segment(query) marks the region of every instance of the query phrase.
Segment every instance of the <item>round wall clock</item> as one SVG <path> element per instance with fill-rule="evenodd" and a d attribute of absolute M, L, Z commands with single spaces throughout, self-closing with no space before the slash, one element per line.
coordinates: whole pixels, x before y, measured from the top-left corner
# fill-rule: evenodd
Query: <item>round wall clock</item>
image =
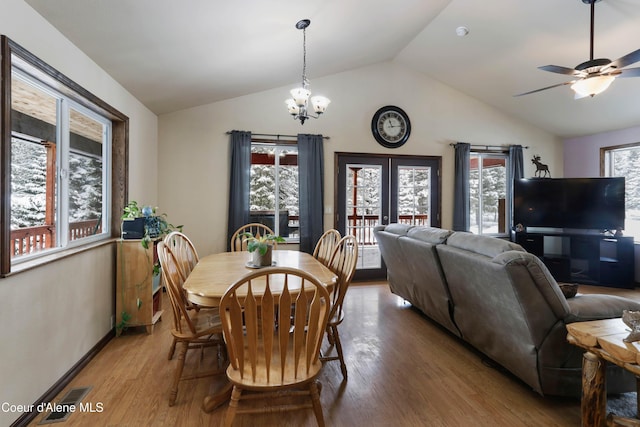
<path fill-rule="evenodd" d="M 372 119 L 371 128 L 373 135 L 377 142 L 383 146 L 389 148 L 396 148 L 402 146 L 409 138 L 411 130 L 411 124 L 408 116 L 401 108 L 394 106 L 386 106 L 377 110 Z"/>

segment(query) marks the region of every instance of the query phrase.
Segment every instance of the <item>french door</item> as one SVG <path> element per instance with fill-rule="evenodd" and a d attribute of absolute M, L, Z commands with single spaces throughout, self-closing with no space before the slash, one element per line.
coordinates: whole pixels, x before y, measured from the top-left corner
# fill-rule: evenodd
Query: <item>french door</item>
<path fill-rule="evenodd" d="M 386 269 L 373 233 L 373 228 L 380 224 L 398 223 L 435 226 L 440 226 L 440 177 L 441 157 L 369 155 L 346 153 L 336 153 L 336 165 L 337 177 L 335 225 L 342 235 L 350 234 L 357 237 L 359 248 L 358 260 L 355 279 L 380 279 L 386 277 Z"/>

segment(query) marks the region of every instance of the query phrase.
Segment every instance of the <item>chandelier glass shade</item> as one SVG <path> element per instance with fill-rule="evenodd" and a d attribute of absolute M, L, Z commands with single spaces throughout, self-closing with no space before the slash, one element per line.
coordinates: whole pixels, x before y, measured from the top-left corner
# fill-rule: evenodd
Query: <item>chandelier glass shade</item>
<path fill-rule="evenodd" d="M 606 90 L 611 84 L 615 80 L 615 76 L 607 75 L 600 75 L 598 76 L 588 77 L 577 81 L 571 85 L 571 89 L 575 91 L 577 95 L 584 97 L 589 96 L 594 96 Z"/>
<path fill-rule="evenodd" d="M 328 105 L 331 101 L 327 98 L 323 96 L 315 96 L 311 97 L 311 92 L 308 88 L 309 84 L 306 75 L 306 28 L 310 25 L 310 20 L 305 19 L 300 21 L 296 24 L 296 28 L 303 30 L 303 62 L 302 83 L 301 87 L 295 88 L 290 91 L 292 98 L 285 101 L 289 112 L 295 120 L 300 120 L 302 125 L 309 118 L 317 118 L 326 111 Z M 309 103 L 316 115 L 309 114 Z"/>

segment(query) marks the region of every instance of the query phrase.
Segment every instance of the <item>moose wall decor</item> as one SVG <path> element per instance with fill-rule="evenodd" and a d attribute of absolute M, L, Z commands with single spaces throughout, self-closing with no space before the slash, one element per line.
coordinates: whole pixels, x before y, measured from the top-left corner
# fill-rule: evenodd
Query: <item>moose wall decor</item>
<path fill-rule="evenodd" d="M 536 177 L 551 177 L 550 171 L 549 170 L 548 165 L 544 164 L 540 162 L 541 157 L 538 155 L 534 155 L 532 159 L 532 163 L 536 165 L 536 171 L 534 175 Z"/>

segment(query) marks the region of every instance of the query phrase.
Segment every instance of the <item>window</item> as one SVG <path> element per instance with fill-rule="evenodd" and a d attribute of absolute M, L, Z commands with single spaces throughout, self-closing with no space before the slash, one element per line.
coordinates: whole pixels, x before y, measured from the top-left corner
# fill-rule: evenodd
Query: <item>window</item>
<path fill-rule="evenodd" d="M 292 144 L 282 145 L 252 142 L 251 155 L 250 190 L 250 221 L 262 223 L 270 227 L 275 233 L 290 242 L 299 242 L 299 195 L 298 172 L 298 155 L 297 146 Z"/>
<path fill-rule="evenodd" d="M 9 206 L 2 209 L 0 221 L 4 226 L 0 229 L 1 275 L 37 264 L 42 257 L 66 250 L 82 249 L 86 245 L 115 236 L 119 231 L 119 216 L 111 213 L 122 211 L 126 193 L 127 118 L 2 35 L 2 100 L 10 100 L 11 111 L 2 113 L 2 176 L 7 177 L 0 188 L 3 200 L 10 200 Z"/>
<path fill-rule="evenodd" d="M 109 193 L 110 151 L 109 137 L 111 132 L 111 121 L 94 113 L 58 92 L 48 88 L 30 75 L 14 70 L 12 77 L 12 114 L 15 118 L 12 125 L 11 161 L 11 254 L 13 263 L 18 263 L 40 255 L 44 252 L 78 244 L 77 240 L 88 240 L 110 235 L 107 210 Z"/>
<path fill-rule="evenodd" d="M 503 153 L 472 152 L 470 156 L 470 171 L 469 175 L 470 193 L 470 231 L 477 234 L 500 235 L 507 235 L 507 230 L 508 207 L 510 202 L 507 190 L 507 175 L 508 155 Z"/>
<path fill-rule="evenodd" d="M 607 177 L 625 177 L 625 225 L 624 229 L 626 235 L 634 236 L 636 241 L 640 241 L 640 171 L 637 166 L 640 161 L 640 143 L 635 143 L 626 145 L 611 147 L 603 147 L 600 151 L 600 157 L 602 168 L 601 175 Z"/>

